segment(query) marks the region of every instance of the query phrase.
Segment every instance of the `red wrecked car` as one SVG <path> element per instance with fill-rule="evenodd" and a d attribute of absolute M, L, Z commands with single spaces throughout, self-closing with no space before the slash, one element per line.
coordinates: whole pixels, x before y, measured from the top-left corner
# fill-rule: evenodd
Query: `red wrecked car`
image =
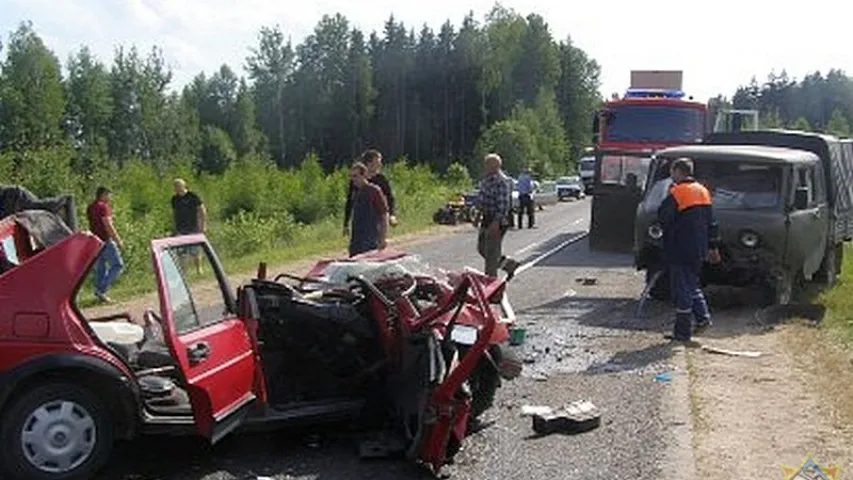
<path fill-rule="evenodd" d="M 114 441 L 151 433 L 202 435 L 214 442 L 241 427 L 280 428 L 297 424 L 344 421 L 394 432 L 406 456 L 436 472 L 456 454 L 467 431 L 474 397 L 478 414 L 489 406 L 498 375 L 512 379 L 521 368 L 500 351 L 507 329 L 493 307 L 503 296 L 504 282 L 472 271 L 459 272 L 444 279 L 399 268 L 408 256 L 393 251 L 349 260 L 322 262 L 305 277 L 257 278 L 233 292 L 214 250 L 202 234 L 153 240 L 150 246 L 160 303 L 137 320 L 127 313 L 87 319 L 74 301 L 101 248 L 101 241 L 87 232 L 72 232 L 54 213 L 25 210 L 0 220 L 0 448 L 0 478 L 52 479 L 91 479 L 108 461 Z M 201 269 L 184 268 L 187 253 L 201 255 Z M 202 283 L 196 276 L 204 271 L 214 280 Z"/>

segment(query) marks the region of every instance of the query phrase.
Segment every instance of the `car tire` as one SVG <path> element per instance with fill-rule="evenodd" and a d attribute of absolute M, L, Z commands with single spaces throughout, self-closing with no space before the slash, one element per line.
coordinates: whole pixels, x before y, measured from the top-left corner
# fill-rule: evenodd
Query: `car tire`
<path fill-rule="evenodd" d="M 801 283 L 801 276 L 795 275 L 785 271 L 779 278 L 774 281 L 768 281 L 765 287 L 766 292 L 762 307 L 767 307 L 779 305 L 787 305 L 792 303 L 799 287 Z"/>
<path fill-rule="evenodd" d="M 827 245 L 822 263 L 818 271 L 816 276 L 819 283 L 828 288 L 832 288 L 835 284 L 840 271 L 840 260 L 843 259 L 843 245 L 836 245 L 831 243 Z"/>
<path fill-rule="evenodd" d="M 27 391 L 13 400 L 0 419 L 0 478 L 39 480 L 82 480 L 95 478 L 97 473 L 108 461 L 113 447 L 114 433 L 108 407 L 91 391 L 70 383 L 55 382 L 40 385 Z M 51 458 L 40 458 L 40 454 L 53 452 L 38 452 L 39 447 L 47 444 L 50 439 L 54 444 L 49 446 L 54 450 L 66 448 L 69 453 L 63 456 L 55 455 Z M 59 459 L 68 464 L 63 467 L 58 464 Z"/>
<path fill-rule="evenodd" d="M 479 417 L 493 405 L 497 390 L 501 385 L 501 375 L 497 366 L 505 358 L 518 362 L 517 355 L 510 349 L 505 349 L 500 345 L 491 345 L 488 350 L 492 358 L 491 362 L 486 356 L 480 360 L 469 378 L 468 382 L 471 389 L 471 418 L 475 419 Z"/>

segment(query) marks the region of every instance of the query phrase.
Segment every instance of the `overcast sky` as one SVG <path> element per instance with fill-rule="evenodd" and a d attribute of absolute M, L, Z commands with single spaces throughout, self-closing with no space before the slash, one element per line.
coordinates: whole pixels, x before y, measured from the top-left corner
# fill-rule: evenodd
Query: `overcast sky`
<path fill-rule="evenodd" d="M 771 69 L 784 70 L 798 78 L 816 69 L 824 72 L 833 67 L 853 73 L 853 48 L 848 34 L 853 8 L 841 1 L 819 0 L 796 2 L 785 8 L 782 2 L 762 0 L 714 0 L 691 6 L 693 2 L 669 0 L 626 1 L 506 0 L 501 3 L 523 14 L 539 13 L 546 19 L 555 38 L 569 37 L 602 65 L 602 94 L 625 90 L 631 69 L 683 69 L 685 90 L 703 101 L 719 92 L 730 96 L 738 85 L 748 82 L 754 74 L 762 81 Z M 103 61 L 110 63 L 114 46 L 136 44 L 142 51 L 159 44 L 175 73 L 175 83 L 181 86 L 202 70 L 210 73 L 225 62 L 243 74 L 244 60 L 262 25 L 280 25 L 296 44 L 309 33 L 323 14 L 340 12 L 364 31 L 380 30 L 390 14 L 417 30 L 425 23 L 436 29 L 448 18 L 457 26 L 470 9 L 481 20 L 494 4 L 493 0 L 360 0 L 0 0 L 0 28 L 4 41 L 21 20 L 31 20 L 40 35 L 64 63 L 68 54 L 87 44 Z"/>

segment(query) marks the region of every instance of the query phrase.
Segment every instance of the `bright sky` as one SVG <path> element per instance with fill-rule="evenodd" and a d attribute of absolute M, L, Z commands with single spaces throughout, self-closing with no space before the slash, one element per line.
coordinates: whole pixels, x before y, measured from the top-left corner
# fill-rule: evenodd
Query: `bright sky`
<path fill-rule="evenodd" d="M 534 12 L 543 15 L 556 38 L 570 37 L 602 65 L 602 93 L 622 92 L 628 85 L 631 69 L 683 69 L 685 91 L 703 101 L 720 92 L 730 97 L 738 85 L 747 83 L 754 74 L 762 81 L 771 69 L 787 69 L 789 75 L 799 78 L 810 71 L 842 68 L 853 75 L 853 60 L 847 35 L 841 35 L 849 26 L 853 8 L 834 0 L 813 0 L 784 7 L 781 2 L 764 0 L 706 0 L 695 6 L 675 0 L 576 2 L 564 0 L 504 0 L 502 4 L 525 15 Z M 110 63 L 114 46 L 136 44 L 143 52 L 155 44 L 162 47 L 175 74 L 176 84 L 183 85 L 201 70 L 211 72 L 224 62 L 241 72 L 249 47 L 255 45 L 260 26 L 279 24 L 296 44 L 309 33 L 323 14 L 339 12 L 364 31 L 380 30 L 390 13 L 417 31 L 425 23 L 436 29 L 449 18 L 457 27 L 469 9 L 481 20 L 494 4 L 493 0 L 408 0 L 312 0 L 0 0 L 0 29 L 4 41 L 21 20 L 31 20 L 38 33 L 63 61 L 83 44 L 88 45 L 103 61 Z"/>

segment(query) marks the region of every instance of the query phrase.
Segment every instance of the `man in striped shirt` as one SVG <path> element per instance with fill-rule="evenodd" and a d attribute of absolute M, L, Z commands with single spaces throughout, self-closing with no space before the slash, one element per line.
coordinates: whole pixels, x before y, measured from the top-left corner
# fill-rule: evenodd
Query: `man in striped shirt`
<path fill-rule="evenodd" d="M 479 204 L 481 211 L 481 218 L 478 239 L 478 251 L 485 260 L 485 273 L 490 276 L 497 277 L 498 268 L 502 268 L 508 273 L 507 280 L 511 279 L 519 265 L 517 261 L 502 255 L 502 240 L 509 226 L 511 199 L 511 190 L 509 178 L 501 170 L 502 160 L 499 155 L 493 153 L 485 156 L 485 177 L 480 181 L 479 194 Z"/>

